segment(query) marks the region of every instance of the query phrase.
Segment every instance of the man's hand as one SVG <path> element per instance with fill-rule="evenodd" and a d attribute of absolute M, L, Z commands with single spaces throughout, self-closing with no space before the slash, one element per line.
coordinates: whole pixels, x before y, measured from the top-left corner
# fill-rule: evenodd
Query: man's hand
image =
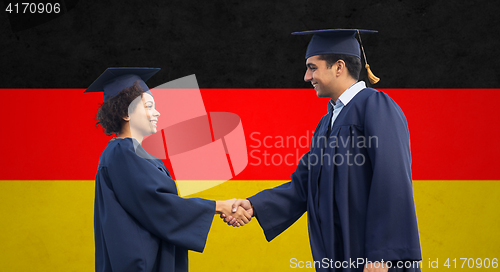
<path fill-rule="evenodd" d="M 232 205 L 232 212 L 236 212 L 240 210 L 240 209 L 244 209 L 250 216 L 253 216 L 253 207 L 249 200 L 245 199 L 236 199 Z M 229 225 L 232 225 L 233 227 L 238 226 L 239 222 L 238 222 L 237 218 L 235 218 L 230 214 L 228 214 L 222 213 L 220 217 Z"/>
<path fill-rule="evenodd" d="M 388 270 L 388 268 L 385 262 L 375 262 L 373 263 L 369 263 L 365 264 L 365 266 L 363 272 L 387 272 Z"/>
<path fill-rule="evenodd" d="M 221 214 L 221 219 L 223 215 L 225 218 L 227 214 L 229 216 L 233 222 L 233 224 L 232 225 L 236 227 L 243 226 L 248 223 L 251 219 L 253 212 L 250 213 L 243 208 L 241 207 L 236 206 L 236 208 L 231 204 L 235 203 L 236 199 L 229 199 L 231 200 L 221 201 L 216 201 L 216 214 Z"/>

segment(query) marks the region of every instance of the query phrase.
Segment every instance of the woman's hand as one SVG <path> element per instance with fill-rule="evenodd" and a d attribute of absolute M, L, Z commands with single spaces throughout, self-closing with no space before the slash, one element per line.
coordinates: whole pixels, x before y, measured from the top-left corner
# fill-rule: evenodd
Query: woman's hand
<path fill-rule="evenodd" d="M 236 211 L 241 208 L 242 208 L 247 211 L 248 214 L 253 217 L 254 215 L 253 206 L 249 200 L 247 199 L 237 199 L 232 205 L 232 211 Z M 220 216 L 222 220 L 228 224 L 228 225 L 232 225 L 233 227 L 238 226 L 238 224 L 237 220 L 230 215 L 226 216 L 223 212 Z"/>
<path fill-rule="evenodd" d="M 231 200 L 221 201 L 216 201 L 216 214 L 223 214 L 227 216 L 231 216 L 235 219 L 237 223 L 232 225 L 235 226 L 243 226 L 248 223 L 251 219 L 252 216 L 243 208 L 242 207 L 238 207 L 235 212 L 231 211 L 233 210 L 233 203 L 237 200 L 235 199 L 229 199 Z"/>

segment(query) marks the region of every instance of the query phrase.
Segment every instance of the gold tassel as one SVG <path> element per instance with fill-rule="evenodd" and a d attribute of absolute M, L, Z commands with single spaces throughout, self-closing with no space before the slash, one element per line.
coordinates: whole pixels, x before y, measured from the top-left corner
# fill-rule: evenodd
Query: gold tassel
<path fill-rule="evenodd" d="M 380 81 L 380 78 L 376 77 L 371 70 L 368 64 L 366 64 L 365 67 L 367 70 L 368 77 L 371 84 L 375 84 Z"/>
<path fill-rule="evenodd" d="M 375 84 L 380 81 L 380 78 L 376 77 L 371 70 L 367 61 L 364 49 L 362 44 L 361 37 L 359 31 L 360 30 L 357 30 L 359 39 L 359 42 L 361 46 L 361 48 L 365 61 L 366 64 L 365 67 L 367 69 L 367 73 L 369 80 L 371 84 Z"/>

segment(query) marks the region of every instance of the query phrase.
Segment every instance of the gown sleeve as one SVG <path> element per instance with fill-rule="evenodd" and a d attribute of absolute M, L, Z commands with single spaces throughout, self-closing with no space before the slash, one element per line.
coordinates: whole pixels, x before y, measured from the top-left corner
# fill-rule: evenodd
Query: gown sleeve
<path fill-rule="evenodd" d="M 112 151 L 111 162 L 106 169 L 111 181 L 111 186 L 120 205 L 146 229 L 154 235 L 175 245 L 199 252 L 203 251 L 215 212 L 215 202 L 210 200 L 195 198 L 182 198 L 177 195 L 175 182 L 156 166 L 145 159 L 138 156 L 133 149 L 128 147 L 121 143 Z"/>
<path fill-rule="evenodd" d="M 265 190 L 253 196 L 248 198 L 254 207 L 256 213 L 256 217 L 264 232 L 267 242 L 273 239 L 285 230 L 301 217 L 303 213 L 307 210 L 307 194 L 308 166 L 309 152 L 302 157 L 296 170 L 291 176 L 291 181 L 274 188 Z"/>
<path fill-rule="evenodd" d="M 401 109 L 392 99 L 382 92 L 377 92 L 368 98 L 366 108 L 364 129 L 366 137 L 371 137 L 373 145 L 367 150 L 373 172 L 370 188 L 367 209 L 365 244 L 365 255 L 369 261 L 392 260 L 421 260 L 420 244 L 412 189 L 411 162 L 409 133 L 406 119 Z"/>

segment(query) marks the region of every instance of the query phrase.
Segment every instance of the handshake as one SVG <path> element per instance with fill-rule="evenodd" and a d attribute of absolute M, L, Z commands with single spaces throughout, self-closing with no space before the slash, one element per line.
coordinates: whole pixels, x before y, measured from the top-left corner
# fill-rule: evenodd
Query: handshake
<path fill-rule="evenodd" d="M 236 227 L 243 226 L 249 222 L 254 214 L 253 207 L 249 200 L 245 199 L 231 199 L 224 201 L 216 201 L 216 214 L 220 214 L 221 219 L 229 225 Z"/>

